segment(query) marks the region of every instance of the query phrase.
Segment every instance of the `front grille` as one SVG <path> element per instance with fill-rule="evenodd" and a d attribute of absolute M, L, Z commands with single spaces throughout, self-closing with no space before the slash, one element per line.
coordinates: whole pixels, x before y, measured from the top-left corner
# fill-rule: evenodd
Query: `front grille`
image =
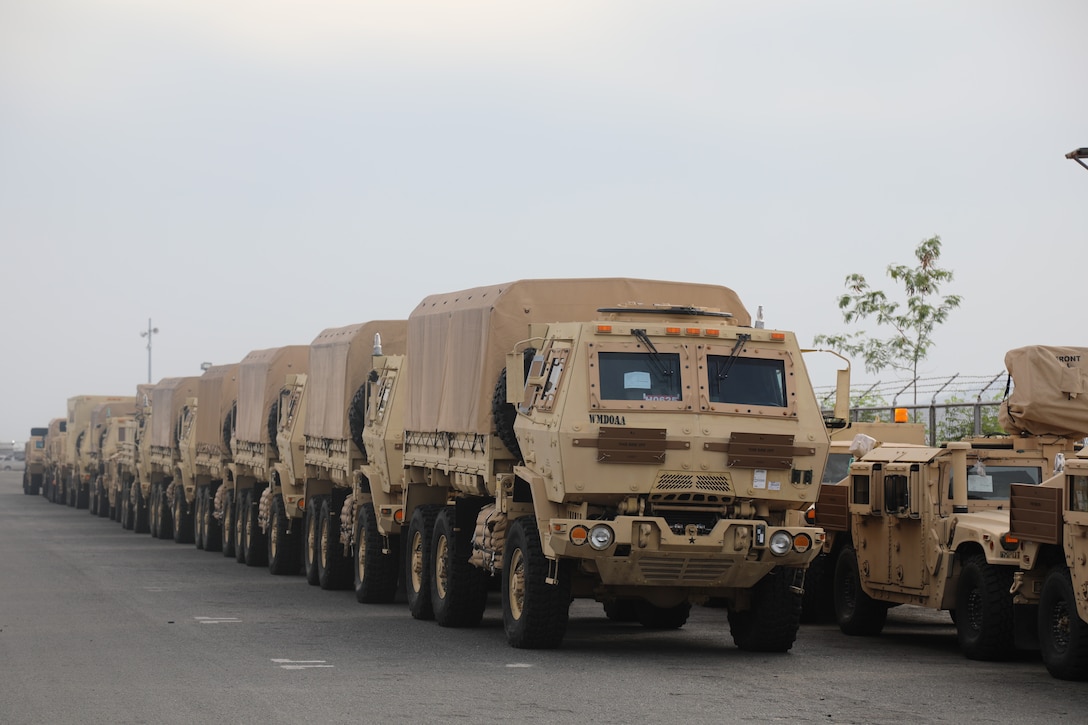
<path fill-rule="evenodd" d="M 641 575 L 647 583 L 658 584 L 666 584 L 674 582 L 690 585 L 711 585 L 727 573 L 731 565 L 730 560 L 715 560 L 672 558 L 647 556 L 637 560 Z"/>
<path fill-rule="evenodd" d="M 731 494 L 731 487 L 729 479 L 726 475 L 710 475 L 666 473 L 660 475 L 653 488 L 653 492 L 702 492 L 724 494 Z"/>

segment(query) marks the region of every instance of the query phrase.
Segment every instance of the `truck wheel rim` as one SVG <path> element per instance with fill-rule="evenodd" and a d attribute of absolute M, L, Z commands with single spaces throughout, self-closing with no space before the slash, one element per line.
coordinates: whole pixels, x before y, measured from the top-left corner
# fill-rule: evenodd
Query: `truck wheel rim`
<path fill-rule="evenodd" d="M 448 560 L 449 550 L 449 546 L 447 537 L 442 535 L 435 544 L 436 548 L 436 556 L 435 560 L 436 572 L 436 584 L 438 597 L 445 600 L 449 585 L 449 564 Z"/>
<path fill-rule="evenodd" d="M 508 606 L 513 619 L 520 620 L 524 609 L 525 601 L 525 564 L 522 549 L 515 549 L 512 553 L 510 570 L 508 575 L 509 579 L 509 587 Z"/>
<path fill-rule="evenodd" d="M 412 542 L 412 549 L 411 574 L 413 591 L 418 593 L 422 590 L 423 570 L 423 548 L 422 533 L 418 531 L 413 533 Z"/>

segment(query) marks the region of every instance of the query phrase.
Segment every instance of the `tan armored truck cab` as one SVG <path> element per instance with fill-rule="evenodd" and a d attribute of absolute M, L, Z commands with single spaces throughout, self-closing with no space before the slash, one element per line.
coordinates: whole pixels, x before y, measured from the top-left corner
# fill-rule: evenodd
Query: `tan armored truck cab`
<path fill-rule="evenodd" d="M 726 601 L 734 640 L 742 649 L 788 651 L 797 633 L 803 571 L 822 545 L 823 531 L 804 525 L 803 512 L 816 499 L 829 441 L 794 334 L 750 327 L 750 317 L 733 291 L 721 286 L 623 279 L 524 280 L 425 298 L 409 318 L 406 374 L 399 395 L 406 395 L 404 442 L 407 594 L 412 615 L 448 626 L 470 626 L 481 621 L 488 573 L 501 574 L 504 628 L 514 647 L 555 647 L 563 640 L 571 597 L 596 598 L 614 616 L 637 616 L 646 626 L 672 628 L 685 623 L 691 604 L 713 598 Z"/>
<path fill-rule="evenodd" d="M 65 440 L 64 464 L 61 479 L 65 487 L 65 497 L 68 505 L 80 508 L 87 508 L 89 504 L 90 487 L 95 464 L 92 458 L 92 445 L 91 415 L 94 409 L 101 404 L 131 404 L 135 399 L 130 396 L 98 396 L 85 395 L 68 398 L 68 414 L 67 433 Z"/>
<path fill-rule="evenodd" d="M 173 507 L 175 521 L 182 520 L 185 524 L 190 517 L 187 511 L 191 510 L 192 534 L 180 537 L 192 541 L 198 548 L 214 552 L 222 551 L 222 528 L 219 520 L 213 514 L 215 497 L 222 483 L 230 474 L 229 465 L 232 460 L 231 442 L 236 425 L 238 364 L 209 366 L 199 380 L 196 400 L 186 411 L 189 417 L 182 425 L 181 457 L 178 466 L 179 479 L 182 485 L 174 488 Z M 175 539 L 179 532 L 175 525 Z"/>
<path fill-rule="evenodd" d="M 185 541 L 186 535 L 192 535 L 192 522 L 183 517 L 191 515 L 191 509 L 186 507 L 176 529 L 174 515 L 174 491 L 181 486 L 178 468 L 181 456 L 181 442 L 185 433 L 185 427 L 193 424 L 194 418 L 189 413 L 189 409 L 195 406 L 199 376 L 163 378 L 152 388 L 150 421 L 145 430 L 149 443 L 141 449 L 147 452 L 146 476 L 140 476 L 140 494 L 146 502 L 149 533 L 159 539 L 175 538 L 179 541 Z"/>
<path fill-rule="evenodd" d="M 306 374 L 308 363 L 308 345 L 296 345 L 250 352 L 238 365 L 236 429 L 231 443 L 232 460 L 228 465 L 228 474 L 215 499 L 216 512 L 223 523 L 223 553 L 251 566 L 266 566 L 268 559 L 267 538 L 260 530 L 260 500 L 282 455 L 302 449 L 302 432 L 301 427 L 288 443 L 288 450 L 280 451 L 278 434 L 280 394 L 290 375 Z"/>
<path fill-rule="evenodd" d="M 114 402 L 98 404 L 92 410 L 90 420 L 90 443 L 88 459 L 85 470 L 90 477 L 88 510 L 91 514 L 106 518 L 111 515 L 110 500 L 108 492 L 118 474 L 120 448 L 127 432 L 125 425 L 135 420 L 137 409 L 135 396 L 122 403 Z"/>
<path fill-rule="evenodd" d="M 23 489 L 25 495 L 38 495 L 42 489 L 45 473 L 45 440 L 48 433 L 48 427 L 36 427 L 30 429 L 30 434 L 24 446 L 24 457 L 25 463 L 23 479 Z"/>
<path fill-rule="evenodd" d="M 911 604 L 952 612 L 961 649 L 970 659 L 1001 659 L 1010 655 L 1015 645 L 1014 614 L 1009 590 L 1020 559 L 1018 546 L 1009 534 L 1008 500 L 1011 483 L 1038 484 L 1052 472 L 1055 462 L 1074 450 L 1072 442 L 1063 438 L 1010 436 L 969 439 L 937 448 L 884 443 L 852 462 L 849 477 L 836 484 L 823 484 L 816 508 L 816 522 L 834 539 L 832 584 L 836 617 L 843 632 L 850 635 L 876 635 L 882 630 L 889 606 Z"/>
<path fill-rule="evenodd" d="M 1053 677 L 1071 680 L 1088 680 L 1088 457 L 1084 450 L 1064 461 L 1064 468 L 1037 487 L 1013 485 L 1010 505 L 1011 533 L 1021 541 L 1020 567 L 1013 584 L 1017 611 L 1033 619 L 1043 662 Z M 1003 403 L 1000 414 L 1003 428 L 1080 439 L 1088 435 L 1088 348 L 1039 347 L 1010 350 L 1005 361 L 1016 387 Z"/>
<path fill-rule="evenodd" d="M 388 353 L 404 355 L 406 332 L 406 321 L 376 321 L 323 330 L 309 345 L 309 374 L 290 376 L 280 395 L 279 412 L 280 451 L 303 430 L 303 450 L 292 448 L 292 455 L 279 458 L 270 488 L 265 492 L 262 510 L 268 512 L 262 519 L 269 537 L 269 569 L 274 573 L 297 573 L 301 562 L 309 582 L 327 589 L 346 588 L 352 582 L 351 557 L 357 509 L 372 507 L 367 472 L 371 464 L 364 445 L 363 434 L 368 378 L 373 369 L 376 336 Z M 401 478 L 398 458 L 397 481 Z"/>
<path fill-rule="evenodd" d="M 55 418 L 50 421 L 45 439 L 45 455 L 43 489 L 43 495 L 50 501 L 56 503 L 63 502 L 63 486 L 61 482 L 61 473 L 65 451 L 67 431 L 67 418 Z"/>

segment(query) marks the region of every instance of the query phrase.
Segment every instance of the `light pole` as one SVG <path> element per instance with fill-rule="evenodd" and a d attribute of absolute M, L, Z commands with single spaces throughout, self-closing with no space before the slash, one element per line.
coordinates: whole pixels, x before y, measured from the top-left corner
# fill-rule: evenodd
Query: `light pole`
<path fill-rule="evenodd" d="M 149 317 L 147 331 L 141 332 L 139 336 L 147 338 L 147 344 L 146 348 L 148 353 L 148 383 L 152 383 L 152 338 L 153 334 L 157 334 L 160 330 L 156 327 L 152 327 L 152 321 Z"/>
<path fill-rule="evenodd" d="M 1064 155 L 1068 159 L 1072 159 L 1086 169 L 1088 169 L 1088 164 L 1085 164 L 1084 159 L 1088 159 L 1088 148 L 1079 148 Z"/>

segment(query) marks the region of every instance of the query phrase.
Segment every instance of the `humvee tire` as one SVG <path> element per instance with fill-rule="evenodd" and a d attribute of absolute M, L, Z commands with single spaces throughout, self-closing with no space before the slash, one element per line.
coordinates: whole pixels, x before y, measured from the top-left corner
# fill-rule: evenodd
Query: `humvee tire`
<path fill-rule="evenodd" d="M 1088 625 L 1079 616 L 1069 571 L 1066 567 L 1056 567 L 1047 575 L 1040 597 L 1038 624 L 1038 633 L 1042 658 L 1049 673 L 1056 678 L 1066 680 L 1088 680 Z"/>
<path fill-rule="evenodd" d="M 801 597 L 795 586 L 799 573 L 796 569 L 779 567 L 764 576 L 752 589 L 749 609 L 739 612 L 728 609 L 728 619 L 733 639 L 738 648 L 748 651 L 765 652 L 787 652 L 793 645 L 800 625 Z"/>
<path fill-rule="evenodd" d="M 565 562 L 559 562 L 558 579 L 556 584 L 547 584 L 549 563 L 542 551 L 536 519 L 532 516 L 524 516 L 513 522 L 508 531 L 503 554 L 502 586 L 503 622 L 508 643 L 515 648 L 534 649 L 557 648 L 561 643 L 567 628 L 571 598 L 571 588 L 569 570 Z"/>
<path fill-rule="evenodd" d="M 670 607 L 662 607 L 654 605 L 644 600 L 640 600 L 635 603 L 635 615 L 638 622 L 645 628 L 660 630 L 678 629 L 686 625 L 692 605 L 687 601 Z"/>
<path fill-rule="evenodd" d="M 361 603 L 391 603 L 395 598 L 400 562 L 395 546 L 396 538 L 390 537 L 390 553 L 384 553 L 382 538 L 378 529 L 373 503 L 366 503 L 358 511 L 355 522 L 353 554 L 354 588 L 357 601 Z"/>
<path fill-rule="evenodd" d="M 607 619 L 613 622 L 621 623 L 638 622 L 638 617 L 637 600 L 631 599 L 610 599 L 603 602 L 603 608 Z"/>
<path fill-rule="evenodd" d="M 487 573 L 468 562 L 472 544 L 473 527 L 465 522 L 458 526 L 458 506 L 446 506 L 439 511 L 435 520 L 431 544 L 430 579 L 429 585 L 433 613 L 438 625 L 445 627 L 476 627 L 482 619 L 487 600 Z M 462 518 L 468 518 L 468 506 Z"/>
<path fill-rule="evenodd" d="M 435 520 L 440 506 L 424 505 L 416 508 L 412 515 L 407 534 L 407 543 L 405 579 L 408 607 L 414 619 L 429 620 L 435 618 L 430 593 L 430 584 L 432 576 L 429 570 L 432 560 L 431 551 Z"/>
<path fill-rule="evenodd" d="M 1010 592 L 1013 576 L 1012 567 L 998 567 L 987 564 L 985 556 L 977 552 L 965 558 L 959 578 L 956 601 L 957 619 L 956 624 L 958 637 L 961 649 L 968 658 L 978 660 L 998 660 L 1008 658 L 1014 651 L 1013 603 Z"/>
<path fill-rule="evenodd" d="M 835 564 L 833 587 L 836 620 L 842 632 L 852 636 L 875 636 L 881 632 L 886 621 L 888 608 L 885 604 L 875 601 L 864 592 L 861 586 L 856 554 L 852 547 L 847 546 L 841 550 Z"/>

